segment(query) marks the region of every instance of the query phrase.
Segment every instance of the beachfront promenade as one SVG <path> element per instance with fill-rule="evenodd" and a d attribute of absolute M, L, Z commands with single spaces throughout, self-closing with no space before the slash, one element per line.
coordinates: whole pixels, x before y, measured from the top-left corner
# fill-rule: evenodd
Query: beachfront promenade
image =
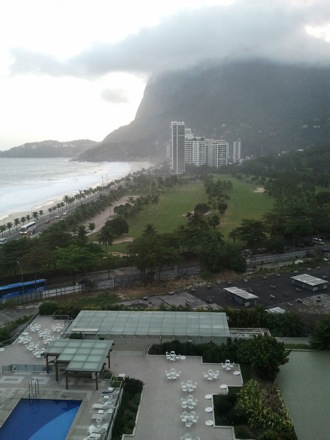
<path fill-rule="evenodd" d="M 225 384 L 229 386 L 242 386 L 242 378 L 240 374 L 233 374 L 234 371 L 240 371 L 237 365 L 234 370 L 227 371 L 219 365 L 203 365 L 200 357 L 187 357 L 174 363 L 169 363 L 165 356 L 148 356 L 145 351 L 134 351 L 134 347 L 125 347 L 125 351 L 118 348 L 111 353 L 111 372 L 116 375 L 124 374 L 130 377 L 140 379 L 145 384 L 136 427 L 133 439 L 142 440 L 154 438 L 158 440 L 179 439 L 187 432 L 191 432 L 193 438 L 198 436 L 202 439 L 215 440 L 219 439 L 230 440 L 234 439 L 233 430 L 227 427 L 222 428 L 212 426 L 214 421 L 212 395 L 220 392 L 220 385 Z M 2 425 L 20 399 L 29 395 L 29 384 L 34 377 L 38 378 L 41 398 L 62 399 L 82 399 L 83 401 L 67 440 L 80 440 L 85 437 L 89 426 L 93 424 L 93 404 L 98 403 L 102 397 L 102 390 L 106 390 L 109 385 L 109 380 L 100 380 L 99 390 L 95 390 L 95 381 L 86 377 L 69 377 L 69 390 L 65 390 L 65 379 L 63 373 L 60 374 L 59 381 L 55 381 L 55 371 L 50 372 L 8 371 L 0 375 L 0 425 Z M 17 341 L 11 346 L 7 346 L 0 354 L 0 367 L 17 364 L 25 365 L 45 365 L 45 360 L 41 358 L 36 358 L 31 351 L 27 349 L 25 345 Z M 181 381 L 191 380 L 198 385 L 192 394 L 197 401 L 195 411 L 199 421 L 187 430 L 180 417 L 183 410 L 181 406 L 181 400 L 185 395 L 181 388 Z M 57 330 L 53 331 L 54 321 L 48 317 L 40 317 L 35 321 L 45 330 L 50 330 L 50 335 L 57 336 Z M 181 371 L 180 379 L 175 381 L 168 381 L 165 374 L 165 370 L 169 370 L 174 365 L 176 369 Z M 219 377 L 213 381 L 206 380 L 202 373 L 210 368 L 219 370 Z M 206 412 L 205 408 L 211 408 L 210 412 Z"/>

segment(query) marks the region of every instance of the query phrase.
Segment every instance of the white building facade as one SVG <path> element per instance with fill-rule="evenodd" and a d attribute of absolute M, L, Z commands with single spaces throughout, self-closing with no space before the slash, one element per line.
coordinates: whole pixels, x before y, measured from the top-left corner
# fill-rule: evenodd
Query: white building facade
<path fill-rule="evenodd" d="M 170 150 L 169 154 L 170 158 L 170 170 L 172 174 L 181 174 L 185 172 L 185 122 L 172 121 L 170 128 Z"/>
<path fill-rule="evenodd" d="M 240 162 L 241 160 L 241 140 L 238 140 L 233 142 L 233 153 L 232 158 L 233 162 Z"/>
<path fill-rule="evenodd" d="M 201 166 L 207 164 L 207 149 L 205 139 L 201 138 L 186 136 L 185 143 L 185 163 L 190 165 Z"/>
<path fill-rule="evenodd" d="M 229 143 L 223 140 L 219 140 L 207 139 L 208 151 L 208 158 L 207 162 L 209 166 L 217 168 L 228 164 L 229 156 Z"/>

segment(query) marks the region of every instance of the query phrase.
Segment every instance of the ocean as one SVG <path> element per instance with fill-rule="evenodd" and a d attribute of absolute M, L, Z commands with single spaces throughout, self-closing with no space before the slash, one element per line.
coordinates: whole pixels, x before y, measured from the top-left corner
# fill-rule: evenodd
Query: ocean
<path fill-rule="evenodd" d="M 73 196 L 81 190 L 104 185 L 143 168 L 148 168 L 151 164 L 144 162 L 78 162 L 62 158 L 39 159 L 13 158 L 0 158 L 0 221 L 6 224 L 6 219 L 20 213 L 31 213 L 42 209 L 46 212 L 47 208 L 63 200 L 64 195 Z"/>

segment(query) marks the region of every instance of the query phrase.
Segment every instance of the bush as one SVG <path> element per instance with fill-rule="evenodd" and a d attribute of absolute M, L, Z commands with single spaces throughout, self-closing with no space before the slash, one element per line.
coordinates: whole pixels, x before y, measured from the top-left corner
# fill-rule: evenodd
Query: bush
<path fill-rule="evenodd" d="M 39 314 L 42 315 L 52 315 L 58 310 L 59 306 L 60 305 L 56 302 L 43 302 L 39 307 Z"/>

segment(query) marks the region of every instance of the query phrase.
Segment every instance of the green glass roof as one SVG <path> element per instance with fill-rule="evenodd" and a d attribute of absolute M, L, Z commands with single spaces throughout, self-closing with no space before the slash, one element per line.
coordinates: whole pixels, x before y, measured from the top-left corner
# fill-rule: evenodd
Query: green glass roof
<path fill-rule="evenodd" d="M 220 337 L 229 337 L 230 335 L 226 314 L 219 312 L 179 312 L 157 311 L 81 311 L 69 327 L 68 332 L 75 333 L 93 333 L 99 336 L 165 336 L 182 337 L 186 336 Z"/>
<path fill-rule="evenodd" d="M 97 372 L 101 371 L 105 360 L 112 346 L 112 341 L 87 340 L 63 339 L 59 339 L 52 342 L 46 350 L 46 354 L 52 356 L 57 356 L 57 361 L 67 363 L 66 371 Z"/>

